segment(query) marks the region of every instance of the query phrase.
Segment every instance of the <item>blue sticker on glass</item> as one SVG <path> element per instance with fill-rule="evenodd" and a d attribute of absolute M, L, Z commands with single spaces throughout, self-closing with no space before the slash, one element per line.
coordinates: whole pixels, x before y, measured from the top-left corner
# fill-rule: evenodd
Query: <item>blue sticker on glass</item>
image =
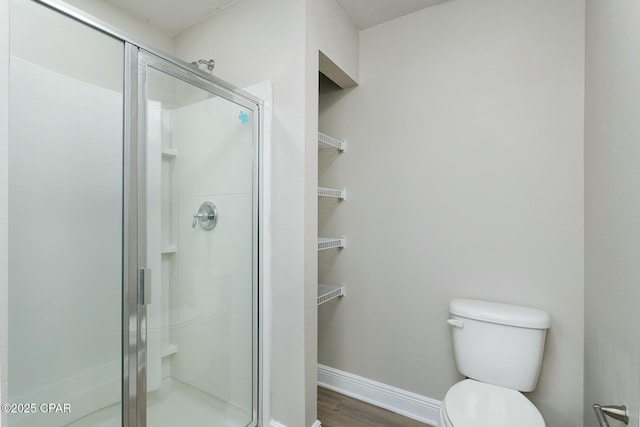
<path fill-rule="evenodd" d="M 247 114 L 243 111 L 241 111 L 239 117 L 240 121 L 244 124 L 246 124 L 248 122 L 249 118 Z"/>

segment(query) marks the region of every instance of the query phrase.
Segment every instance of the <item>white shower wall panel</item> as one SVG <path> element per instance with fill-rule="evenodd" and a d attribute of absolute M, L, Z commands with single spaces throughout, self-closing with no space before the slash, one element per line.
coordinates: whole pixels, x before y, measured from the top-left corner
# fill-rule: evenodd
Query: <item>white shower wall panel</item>
<path fill-rule="evenodd" d="M 175 302 L 179 312 L 193 312 L 193 317 L 176 328 L 174 337 L 178 350 L 171 365 L 171 375 L 179 380 L 247 410 L 251 409 L 253 312 L 253 227 L 253 130 L 251 113 L 242 107 L 220 98 L 215 98 L 172 110 L 172 140 L 176 142 L 178 171 L 178 282 Z M 198 226 L 192 227 L 193 216 L 204 201 L 210 201 L 216 205 L 219 217 L 215 229 L 207 231 Z"/>
<path fill-rule="evenodd" d="M 172 377 L 246 410 L 251 410 L 252 361 L 251 346 L 251 320 L 219 312 L 206 310 L 198 306 L 195 317 L 177 331 L 177 339 L 178 352 L 172 368 Z"/>
<path fill-rule="evenodd" d="M 112 45 L 116 41 L 98 32 L 77 24 L 73 20 L 52 12 L 34 2 L 28 1 L 11 1 L 11 55 L 17 55 L 32 63 L 42 65 L 48 69 L 81 81 L 87 82 L 117 91 L 121 91 L 122 85 L 122 74 L 112 74 L 113 64 L 122 64 L 122 53 L 115 51 Z M 40 43 L 33 41 L 41 38 L 46 39 L 54 37 L 59 40 L 82 40 L 82 47 L 78 46 L 72 49 L 67 43 L 61 42 L 56 44 L 48 42 Z"/>
<path fill-rule="evenodd" d="M 120 400 L 121 350 L 122 201 L 122 94 L 65 76 L 13 56 L 11 60 L 12 92 L 22 94 L 11 98 L 11 159 L 12 169 L 10 185 L 10 263 L 11 302 L 9 317 L 11 328 L 9 347 L 11 402 L 74 401 L 71 419 Z M 51 421 L 45 417 L 24 419 L 22 425 L 39 426 Z M 74 133 L 69 133 L 69 123 L 73 123 Z"/>
<path fill-rule="evenodd" d="M 252 130 L 253 132 L 251 112 L 224 99 L 214 98 L 175 110 L 174 132 L 178 133 L 180 169 L 180 183 L 179 192 L 181 197 L 214 194 L 229 194 L 252 193 Z"/>
<path fill-rule="evenodd" d="M 180 198 L 179 232 L 181 241 L 179 255 L 180 271 L 180 301 L 185 304 L 244 318 L 250 318 L 252 311 L 252 272 L 250 267 L 252 260 L 251 228 L 252 218 L 252 201 L 250 193 L 238 195 L 215 195 Z M 218 209 L 219 219 L 217 225 L 213 230 L 207 231 L 197 225 L 192 229 L 192 216 L 203 201 L 212 201 Z"/>

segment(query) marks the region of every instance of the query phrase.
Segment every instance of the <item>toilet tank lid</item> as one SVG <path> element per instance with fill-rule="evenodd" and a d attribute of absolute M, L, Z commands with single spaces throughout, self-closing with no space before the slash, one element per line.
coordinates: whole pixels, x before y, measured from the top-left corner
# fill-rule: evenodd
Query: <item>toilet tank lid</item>
<path fill-rule="evenodd" d="M 550 326 L 550 318 L 549 314 L 541 310 L 527 307 L 491 302 L 467 299 L 454 299 L 450 301 L 449 308 L 450 313 L 458 316 L 493 323 L 521 327 L 535 329 L 548 329 Z"/>

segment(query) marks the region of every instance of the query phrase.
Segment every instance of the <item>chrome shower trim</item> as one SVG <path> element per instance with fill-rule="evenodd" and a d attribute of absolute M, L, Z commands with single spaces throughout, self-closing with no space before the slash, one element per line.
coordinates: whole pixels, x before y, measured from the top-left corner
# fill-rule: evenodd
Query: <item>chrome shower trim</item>
<path fill-rule="evenodd" d="M 259 250 L 261 241 L 260 221 L 261 217 L 261 185 L 263 137 L 261 133 L 263 129 L 263 113 L 264 101 L 253 102 L 232 92 L 225 91 L 209 80 L 201 78 L 183 67 L 177 67 L 167 59 L 140 48 L 138 52 L 138 73 L 140 77 L 138 81 L 139 99 L 146 99 L 146 82 L 147 68 L 152 68 L 167 74 L 206 91 L 220 96 L 232 102 L 245 107 L 253 112 L 253 128 L 252 143 L 255 149 L 253 157 L 253 205 L 252 222 L 253 226 L 252 235 L 253 272 L 252 277 L 253 298 L 252 323 L 253 334 L 252 341 L 253 388 L 252 395 L 254 404 L 252 414 L 252 420 L 246 427 L 254 427 L 263 424 L 263 409 L 260 405 L 263 400 L 260 375 L 261 361 L 261 330 L 263 326 L 260 320 L 262 309 L 260 295 L 260 284 L 262 279 L 260 265 L 261 258 Z M 138 107 L 138 117 L 146 117 L 146 103 L 141 103 Z M 143 130 L 139 129 L 138 134 L 139 143 L 144 145 L 145 137 Z M 147 217 L 139 212 L 140 219 Z M 146 191 L 144 187 L 139 187 L 141 191 Z M 138 384 L 138 393 L 142 385 Z M 142 359 L 138 357 L 139 364 Z M 144 199 L 144 195 L 138 202 Z M 144 368 L 138 365 L 138 369 Z"/>
<path fill-rule="evenodd" d="M 137 278 L 137 239 L 138 223 L 137 200 L 138 184 L 137 180 L 138 122 L 133 118 L 137 117 L 138 105 L 138 47 L 125 42 L 124 47 L 124 91 L 123 95 L 124 121 L 123 137 L 124 141 L 123 154 L 124 158 L 123 183 L 123 252 L 122 323 L 123 328 L 122 339 L 122 406 L 122 427 L 135 426 L 137 417 L 137 375 L 133 374 L 138 371 L 137 360 Z"/>
<path fill-rule="evenodd" d="M 213 230 L 216 227 L 219 216 L 218 211 L 214 203 L 206 201 L 201 204 L 197 213 L 193 215 L 192 228 L 195 228 L 198 223 L 201 228 L 207 231 Z"/>
<path fill-rule="evenodd" d="M 139 302 L 140 269 L 145 269 L 149 267 L 147 244 L 148 216 L 147 171 L 148 160 L 147 155 L 147 128 L 144 124 L 137 127 L 137 143 L 137 186 L 136 190 L 137 198 L 137 235 L 130 238 L 137 240 L 137 262 L 131 273 L 136 276 L 135 289 L 135 297 L 131 296 L 135 301 L 136 318 L 137 326 L 136 347 L 135 351 L 137 375 L 136 393 L 137 397 L 136 420 L 135 427 L 147 427 L 147 368 L 148 364 L 147 357 L 147 306 Z M 137 51 L 137 76 L 131 76 L 132 80 L 137 79 L 137 110 L 134 113 L 139 125 L 141 118 L 147 118 L 147 75 L 146 64 L 141 59 L 144 53 L 139 47 Z"/>

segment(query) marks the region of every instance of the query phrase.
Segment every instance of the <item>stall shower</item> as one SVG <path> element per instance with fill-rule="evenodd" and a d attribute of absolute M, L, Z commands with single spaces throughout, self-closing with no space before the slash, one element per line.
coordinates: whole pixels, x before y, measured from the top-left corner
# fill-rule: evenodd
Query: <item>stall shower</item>
<path fill-rule="evenodd" d="M 262 100 L 209 75 L 216 61 L 204 60 L 207 71 L 138 45 L 111 28 L 71 8 L 47 1 L 15 0 L 11 3 L 9 229 L 9 366 L 10 376 L 8 402 L 66 402 L 71 410 L 52 413 L 37 409 L 9 414 L 10 427 L 69 426 L 203 426 L 249 426 L 258 424 L 259 310 L 259 206 Z M 55 36 L 47 39 L 32 37 L 29 30 L 34 25 Z"/>

